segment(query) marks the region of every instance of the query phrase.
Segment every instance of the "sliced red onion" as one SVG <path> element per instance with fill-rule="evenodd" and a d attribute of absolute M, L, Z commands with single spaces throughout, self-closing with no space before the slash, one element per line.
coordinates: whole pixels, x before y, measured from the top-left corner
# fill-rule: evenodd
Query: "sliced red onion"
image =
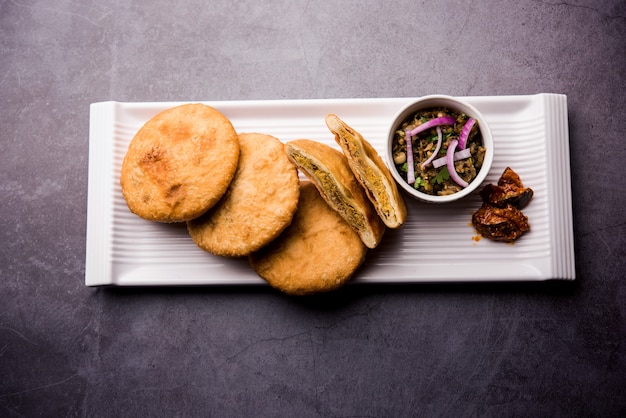
<path fill-rule="evenodd" d="M 422 124 L 410 131 L 410 136 L 414 136 L 421 132 L 433 127 L 443 125 L 454 125 L 456 121 L 455 118 L 448 116 L 444 116 L 430 120 Z"/>
<path fill-rule="evenodd" d="M 436 128 L 438 136 L 438 141 L 436 147 L 434 151 L 428 159 L 421 165 L 422 169 L 423 169 L 432 161 L 433 161 L 435 157 L 438 153 L 441 147 L 442 143 L 442 137 L 443 137 L 441 129 L 438 125 Z"/>
<path fill-rule="evenodd" d="M 458 141 L 456 140 L 452 140 L 449 145 L 446 156 L 446 162 L 448 170 L 450 176 L 453 180 L 455 182 L 460 186 L 464 188 L 468 186 L 468 183 L 461 178 L 456 171 L 454 163 L 454 154 L 456 147 L 457 149 Z"/>
<path fill-rule="evenodd" d="M 414 159 L 412 147 L 412 139 L 411 141 L 412 136 L 409 130 L 405 130 L 406 137 L 406 141 L 407 163 L 407 182 L 412 186 L 415 182 L 415 174 Z"/>
<path fill-rule="evenodd" d="M 454 161 L 458 161 L 460 160 L 469 158 L 471 155 L 470 148 L 465 148 L 464 150 L 458 151 L 454 153 Z M 434 168 L 438 168 L 442 166 L 446 165 L 446 157 L 444 156 L 433 161 L 432 163 Z"/>
<path fill-rule="evenodd" d="M 473 118 L 469 118 L 462 130 L 459 137 L 459 144 L 458 146 L 460 150 L 464 150 L 466 147 L 470 132 L 475 123 L 475 121 Z"/>

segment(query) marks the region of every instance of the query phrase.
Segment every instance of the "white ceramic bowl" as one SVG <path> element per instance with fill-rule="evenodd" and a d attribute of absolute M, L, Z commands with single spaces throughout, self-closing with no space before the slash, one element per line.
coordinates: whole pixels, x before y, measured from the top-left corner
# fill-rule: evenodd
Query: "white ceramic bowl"
<path fill-rule="evenodd" d="M 461 99 L 444 95 L 430 95 L 424 96 L 402 108 L 395 116 L 389 128 L 386 151 L 386 157 L 391 173 L 398 185 L 412 197 L 425 202 L 436 203 L 446 203 L 458 200 L 472 193 L 483 183 L 492 165 L 494 153 L 493 137 L 490 129 L 484 117 L 475 107 Z M 464 113 L 477 121 L 481 133 L 483 144 L 486 149 L 484 160 L 481 168 L 470 184 L 459 192 L 443 196 L 432 195 L 418 191 L 407 182 L 396 169 L 393 157 L 393 141 L 394 135 L 403 122 L 419 111 L 435 107 L 444 107 Z"/>

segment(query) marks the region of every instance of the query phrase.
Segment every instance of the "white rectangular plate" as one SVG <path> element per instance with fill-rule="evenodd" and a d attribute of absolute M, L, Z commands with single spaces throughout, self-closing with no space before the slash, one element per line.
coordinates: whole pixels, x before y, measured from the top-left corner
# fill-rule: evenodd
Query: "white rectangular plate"
<path fill-rule="evenodd" d="M 364 264 L 354 275 L 352 283 L 387 283 L 493 281 L 531 281 L 553 279 L 575 280 L 567 108 L 566 96 L 554 94 L 521 96 L 464 97 L 482 112 L 492 128 L 495 145 L 494 163 L 485 183 L 495 183 L 505 168 L 509 165 L 536 194 L 524 211 L 533 229 L 513 244 L 498 243 L 479 238 L 471 223 L 471 214 L 482 205 L 477 193 L 460 202 L 444 206 L 433 206 L 407 198 L 408 220 L 400 229 L 387 231 L 379 247 L 370 251 Z M 224 285 L 265 284 L 248 265 L 247 260 L 217 257 L 202 251 L 191 240 L 184 225 L 152 223 L 130 213 L 122 196 L 119 180 L 121 163 L 129 143 L 140 126 L 157 113 L 183 102 L 137 103 L 102 102 L 91 104 L 90 116 L 88 203 L 85 282 L 87 286 Z M 337 147 L 323 120 L 328 113 L 335 113 L 369 140 L 382 156 L 388 129 L 394 114 L 412 98 L 385 98 L 381 99 L 343 99 L 207 102 L 229 117 L 238 132 L 259 132 L 273 135 L 284 142 L 299 138 L 313 139 Z"/>

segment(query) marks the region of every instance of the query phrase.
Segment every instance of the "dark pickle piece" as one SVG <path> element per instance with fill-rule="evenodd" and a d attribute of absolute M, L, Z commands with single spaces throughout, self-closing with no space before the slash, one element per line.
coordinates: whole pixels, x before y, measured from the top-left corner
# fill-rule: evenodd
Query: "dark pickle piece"
<path fill-rule="evenodd" d="M 496 241 L 511 242 L 517 239 L 525 232 L 530 230 L 527 217 L 517 208 L 511 205 L 501 208 L 484 203 L 479 210 L 474 213 L 472 217 L 472 223 L 474 227 L 479 233 L 485 237 Z"/>
<path fill-rule="evenodd" d="M 532 198 L 534 193 L 532 189 L 524 187 L 518 174 L 513 171 L 510 167 L 507 167 L 498 181 L 498 185 L 488 184 L 481 190 L 480 194 L 483 201 L 497 207 L 503 208 L 510 204 L 520 209 L 524 208 L 528 204 Z"/>
<path fill-rule="evenodd" d="M 530 230 L 528 219 L 521 211 L 531 200 L 534 193 L 532 189 L 524 187 L 519 175 L 507 166 L 496 185 L 488 184 L 481 190 L 480 195 L 484 204 L 472 215 L 472 223 L 474 227 L 482 236 L 495 241 L 512 242 L 518 238 L 525 232 Z"/>

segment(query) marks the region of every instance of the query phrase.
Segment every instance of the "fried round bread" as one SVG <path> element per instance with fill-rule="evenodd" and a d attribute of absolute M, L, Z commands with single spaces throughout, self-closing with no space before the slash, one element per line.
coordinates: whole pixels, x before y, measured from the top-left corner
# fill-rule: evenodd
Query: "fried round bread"
<path fill-rule="evenodd" d="M 202 249 L 216 255 L 234 257 L 247 255 L 251 252 L 257 250 L 274 239 L 289 225 L 297 208 L 299 193 L 299 181 L 297 169 L 287 156 L 284 149 L 284 144 L 272 136 L 256 133 L 244 133 L 239 135 L 240 151 L 239 163 L 234 177 L 224 197 L 210 210 L 200 217 L 187 223 L 188 230 L 194 242 Z"/>
<path fill-rule="evenodd" d="M 292 140 L 286 144 L 286 152 L 292 160 L 317 187 L 320 193 L 327 203 L 341 215 L 357 232 L 367 247 L 374 248 L 379 244 L 385 231 L 385 226 L 367 196 L 363 187 L 359 184 L 350 168 L 347 159 L 340 151 L 320 142 L 304 139 Z"/>
<path fill-rule="evenodd" d="M 315 186 L 310 181 L 301 181 L 300 196 L 298 207 L 291 224 L 280 236 L 265 247 L 249 256 L 249 260 L 253 269 L 273 287 L 289 295 L 306 295 L 334 290 L 345 284 L 364 261 L 367 249 L 354 229 L 334 210 L 326 203 Z"/>
<path fill-rule="evenodd" d="M 342 149 L 356 178 L 365 189 L 368 196 L 385 225 L 391 228 L 397 228 L 405 222 L 407 214 L 405 203 L 398 190 L 395 182 L 388 168 L 384 163 L 375 149 L 361 134 L 348 125 L 337 116 L 333 114 L 328 114 L 325 121 L 330 131 L 335 135 L 335 139 Z"/>
<path fill-rule="evenodd" d="M 144 124 L 132 139 L 122 163 L 120 182 L 123 195 L 131 212 L 147 220 L 162 222 L 183 222 L 199 216 L 217 203 L 227 189 L 235 173 L 239 157 L 239 144 L 236 132 L 228 118 L 214 108 L 201 104 L 186 104 L 162 111 Z"/>

